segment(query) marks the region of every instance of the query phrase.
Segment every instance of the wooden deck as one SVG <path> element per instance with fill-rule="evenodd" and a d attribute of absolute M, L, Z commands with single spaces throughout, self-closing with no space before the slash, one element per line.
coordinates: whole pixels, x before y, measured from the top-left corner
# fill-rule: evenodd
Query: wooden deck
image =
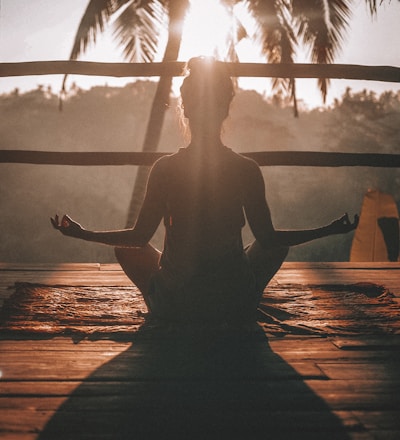
<path fill-rule="evenodd" d="M 0 333 L 0 438 L 14 440 L 39 439 L 226 439 L 400 439 L 400 335 L 377 334 L 352 337 L 333 336 L 327 337 L 305 336 L 266 337 L 261 331 L 244 337 L 239 335 L 208 335 L 207 339 L 195 335 L 185 338 L 176 338 L 174 334 L 162 335 L 144 331 L 131 340 L 105 339 L 77 341 L 67 337 L 11 337 Z M 278 285 L 294 283 L 331 285 L 367 282 L 383 285 L 396 296 L 395 301 L 400 301 L 400 265 L 396 263 L 369 264 L 365 263 L 285 263 L 272 282 Z M 86 264 L 44 265 L 22 265 L 0 264 L 0 306 L 13 290 L 8 288 L 16 282 L 89 286 L 130 286 L 129 282 L 117 265 Z"/>

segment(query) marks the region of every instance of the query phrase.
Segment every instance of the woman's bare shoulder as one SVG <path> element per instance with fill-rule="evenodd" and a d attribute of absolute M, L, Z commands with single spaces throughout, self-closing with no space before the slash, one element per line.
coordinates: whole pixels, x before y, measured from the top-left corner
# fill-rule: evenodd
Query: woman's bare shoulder
<path fill-rule="evenodd" d="M 259 166 L 256 161 L 251 158 L 247 157 L 242 154 L 236 152 L 229 148 L 226 149 L 229 153 L 233 161 L 245 171 L 249 172 L 254 172 L 258 173 L 260 170 Z"/>

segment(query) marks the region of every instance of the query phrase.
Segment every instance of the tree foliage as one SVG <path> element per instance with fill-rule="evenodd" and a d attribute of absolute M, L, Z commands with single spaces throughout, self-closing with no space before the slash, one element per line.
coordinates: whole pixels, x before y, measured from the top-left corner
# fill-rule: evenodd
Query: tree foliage
<path fill-rule="evenodd" d="M 390 153 L 398 150 L 400 135 L 400 92 L 387 91 L 378 96 L 373 92 L 365 90 L 354 94 L 350 89 L 347 89 L 341 100 L 336 100 L 332 113 L 332 118 L 330 125 L 332 136 L 328 141 L 330 146 L 333 143 L 332 147 L 341 149 L 345 151 L 351 146 L 354 151 Z"/>

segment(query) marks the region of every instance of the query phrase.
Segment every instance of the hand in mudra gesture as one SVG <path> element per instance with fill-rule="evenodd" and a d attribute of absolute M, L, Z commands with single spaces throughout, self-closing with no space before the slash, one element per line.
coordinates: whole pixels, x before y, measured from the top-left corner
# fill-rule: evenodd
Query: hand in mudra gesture
<path fill-rule="evenodd" d="M 54 228 L 58 230 L 64 235 L 79 238 L 83 230 L 82 226 L 78 223 L 71 219 L 68 215 L 64 215 L 60 221 L 59 217 L 56 213 L 55 217 L 50 219 L 52 224 Z"/>
<path fill-rule="evenodd" d="M 338 219 L 334 220 L 329 226 L 330 229 L 332 234 L 338 234 L 347 233 L 357 228 L 359 221 L 359 217 L 357 214 L 354 216 L 354 220 L 352 223 L 347 213 L 346 212 L 343 216 Z"/>

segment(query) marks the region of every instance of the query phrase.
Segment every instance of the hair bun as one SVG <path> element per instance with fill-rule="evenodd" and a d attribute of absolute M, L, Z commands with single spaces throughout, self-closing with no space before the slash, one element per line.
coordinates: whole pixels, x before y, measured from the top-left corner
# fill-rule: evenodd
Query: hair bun
<path fill-rule="evenodd" d="M 187 63 L 186 67 L 187 73 L 194 75 L 198 73 L 210 73 L 216 70 L 217 62 L 215 58 L 211 56 L 197 56 L 199 57 L 194 57 L 190 59 Z"/>
<path fill-rule="evenodd" d="M 229 108 L 230 103 L 234 95 L 233 84 L 225 63 L 218 61 L 213 57 L 200 56 L 200 57 L 191 58 L 187 63 L 186 68 L 186 77 L 183 82 L 180 90 L 185 111 L 185 116 L 190 118 L 196 109 L 203 111 L 205 105 L 215 107 L 226 118 Z"/>

